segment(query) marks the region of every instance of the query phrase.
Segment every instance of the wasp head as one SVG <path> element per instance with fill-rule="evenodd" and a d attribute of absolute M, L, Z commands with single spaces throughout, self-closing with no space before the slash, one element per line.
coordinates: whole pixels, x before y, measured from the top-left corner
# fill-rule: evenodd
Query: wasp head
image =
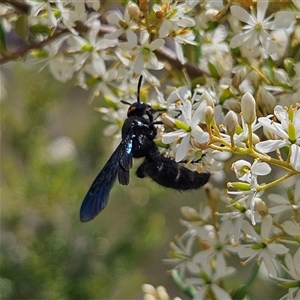
<path fill-rule="evenodd" d="M 140 89 L 142 81 L 143 76 L 141 75 L 139 79 L 137 91 L 137 102 L 134 103 L 129 106 L 127 113 L 127 117 L 132 117 L 136 116 L 137 117 L 141 117 L 145 119 L 145 120 L 149 122 L 153 122 L 153 115 L 154 111 L 152 107 L 149 104 L 143 103 L 140 101 Z M 128 104 L 127 102 L 123 101 L 122 100 L 123 103 Z"/>

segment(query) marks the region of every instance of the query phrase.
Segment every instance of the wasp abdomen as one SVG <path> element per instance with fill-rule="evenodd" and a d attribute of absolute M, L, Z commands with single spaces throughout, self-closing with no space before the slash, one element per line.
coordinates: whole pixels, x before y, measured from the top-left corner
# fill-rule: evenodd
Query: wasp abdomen
<path fill-rule="evenodd" d="M 163 186 L 179 190 L 199 189 L 199 188 L 208 182 L 210 175 L 209 173 L 199 173 L 195 171 L 192 171 L 170 159 L 171 158 L 164 157 L 160 155 L 156 155 L 152 156 L 148 156 L 142 164 L 137 170 L 137 176 L 141 178 L 148 176 L 157 183 Z"/>

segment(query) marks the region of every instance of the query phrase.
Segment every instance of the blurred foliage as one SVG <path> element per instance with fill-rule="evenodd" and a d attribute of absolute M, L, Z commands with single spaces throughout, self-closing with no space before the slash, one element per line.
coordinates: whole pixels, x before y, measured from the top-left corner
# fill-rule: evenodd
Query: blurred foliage
<path fill-rule="evenodd" d="M 89 186 L 111 153 L 111 145 L 101 134 L 104 124 L 101 120 L 100 115 L 92 109 L 100 103 L 87 104 L 88 95 L 83 91 L 68 84 L 56 83 L 46 71 L 38 72 L 34 69 L 24 69 L 19 65 L 10 64 L 2 71 L 1 108 L 2 134 L 1 154 L 2 158 L 1 175 L 1 251 L 0 292 L 2 299 L 122 299 L 138 297 L 141 285 L 145 282 L 168 285 L 167 267 L 160 261 L 167 256 L 168 246 L 176 233 L 180 232 L 178 222 L 180 215 L 179 208 L 182 204 L 180 193 L 166 190 L 152 183 L 147 179 L 136 179 L 133 173 L 128 188 L 116 184 L 112 191 L 108 206 L 102 214 L 90 223 L 81 223 L 78 216 L 81 202 Z M 74 145 L 75 152 L 67 157 L 61 156 L 59 145 L 55 143 L 55 139 L 66 136 Z M 191 205 L 198 202 L 191 200 Z M 194 196 L 199 197 L 198 191 Z"/>

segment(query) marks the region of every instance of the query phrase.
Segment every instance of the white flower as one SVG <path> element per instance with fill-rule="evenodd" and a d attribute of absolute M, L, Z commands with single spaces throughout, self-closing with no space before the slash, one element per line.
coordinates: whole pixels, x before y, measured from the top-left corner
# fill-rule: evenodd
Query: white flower
<path fill-rule="evenodd" d="M 300 207 L 300 179 L 296 181 L 293 190 L 294 188 L 294 195 L 293 199 L 288 199 L 290 198 L 286 196 L 284 197 L 280 195 L 276 194 L 269 194 L 268 196 L 271 201 L 271 203 L 272 203 L 276 204 L 274 206 L 269 208 L 269 212 L 272 214 L 280 215 L 288 211 L 294 210 L 294 212 L 298 212 L 297 211 Z"/>
<path fill-rule="evenodd" d="M 272 15 L 265 18 L 265 15 L 268 7 L 269 1 L 267 0 L 257 0 L 257 15 L 250 14 L 244 9 L 236 5 L 231 6 L 231 12 L 234 17 L 243 22 L 247 24 L 243 27 L 244 31 L 241 33 L 233 37 L 230 43 L 230 47 L 234 48 L 245 45 L 251 50 L 256 48 L 258 44 L 261 44 L 266 51 L 270 54 L 275 54 L 279 52 L 279 48 L 267 31 L 272 30 L 287 28 L 291 26 L 293 19 L 284 14 L 279 17 L 275 18 L 274 22 L 269 20 L 274 16 Z"/>
<path fill-rule="evenodd" d="M 271 171 L 270 165 L 266 164 L 268 163 L 255 161 L 252 165 L 247 161 L 243 160 L 239 160 L 232 164 L 233 171 L 234 169 L 236 176 L 239 180 L 245 181 L 253 185 L 257 184 L 257 179 L 256 181 L 257 176 L 264 176 L 270 173 Z"/>
<path fill-rule="evenodd" d="M 300 236 L 300 224 L 297 224 L 295 220 L 287 220 L 281 225 L 285 232 L 290 235 L 296 237 L 294 238 L 299 238 Z"/>
<path fill-rule="evenodd" d="M 127 6 L 124 15 L 124 17 L 121 12 L 117 10 L 109 11 L 106 14 L 106 18 L 108 23 L 120 28 L 115 31 L 111 33 L 105 35 L 105 38 L 112 39 L 116 39 L 121 35 L 125 33 L 126 33 L 128 39 L 128 35 L 134 35 L 133 29 L 135 25 L 136 24 L 132 21 L 128 12 L 128 8 L 131 2 L 129 2 Z"/>
<path fill-rule="evenodd" d="M 176 239 L 176 243 L 171 243 L 171 246 L 172 250 L 168 253 L 171 258 L 167 259 L 164 259 L 164 262 L 170 264 L 175 265 L 174 269 L 177 269 L 181 278 L 184 278 L 187 271 L 192 270 L 195 268 L 195 264 L 192 260 L 192 250 L 195 240 L 196 235 L 194 234 L 195 235 L 190 234 L 189 236 L 186 235 L 180 238 Z M 184 242 L 186 236 L 187 240 L 185 241 Z"/>
<path fill-rule="evenodd" d="M 292 279 L 289 279 L 280 277 L 276 277 L 274 276 L 275 279 L 281 281 L 280 286 L 287 288 L 289 288 L 289 290 L 287 294 L 283 296 L 280 300 L 286 299 L 289 300 L 295 300 L 300 299 L 300 247 L 296 252 L 293 257 L 292 257 L 290 253 L 285 254 L 285 260 L 284 258 L 285 265 L 281 264 L 281 266 L 285 271 Z"/>
<path fill-rule="evenodd" d="M 240 197 L 232 206 L 238 203 L 246 203 L 246 209 L 249 209 L 248 214 L 250 218 L 253 225 L 257 224 L 256 223 L 256 218 L 259 216 L 255 210 L 255 205 L 261 195 L 262 195 L 263 191 L 257 191 L 258 184 L 257 180 L 257 176 L 263 176 L 269 174 L 271 171 L 271 169 L 267 163 L 262 163 L 255 160 L 252 166 L 249 162 L 244 160 L 240 160 L 232 164 L 232 168 L 235 172 L 237 177 L 238 178 L 248 183 L 244 184 L 243 182 L 231 183 L 227 184 L 238 189 L 237 191 L 228 191 L 228 195 L 234 195 Z"/>
<path fill-rule="evenodd" d="M 254 241 L 254 243 L 243 245 L 238 246 L 238 255 L 242 258 L 248 258 L 243 262 L 246 263 L 255 258 L 257 262 L 263 261 L 267 270 L 270 275 L 275 276 L 277 272 L 271 259 L 275 259 L 276 255 L 281 255 L 286 253 L 290 250 L 282 244 L 275 243 L 276 239 L 273 238 L 272 227 L 272 218 L 268 214 L 267 218 L 263 218 L 262 222 L 262 226 L 261 235 L 258 235 L 254 229 L 248 222 L 244 220 L 242 224 L 242 229 L 249 239 Z"/>
<path fill-rule="evenodd" d="M 92 90 L 91 95 L 88 102 L 90 102 L 101 93 L 101 96 L 113 98 L 113 93 L 112 88 L 118 88 L 121 92 L 124 86 L 114 81 L 117 79 L 118 74 L 118 70 L 114 68 L 108 70 L 101 76 L 100 74 L 97 76 L 93 67 L 92 64 L 88 64 L 83 68 L 82 68 L 78 74 L 78 84 L 83 88 Z M 96 83 L 89 86 L 85 83 L 89 80 L 89 78 L 93 78 L 92 80 Z M 86 77 L 88 73 L 88 79 Z"/>
<path fill-rule="evenodd" d="M 205 246 L 203 247 L 206 249 L 195 254 L 193 258 L 193 262 L 200 265 L 202 261 L 210 261 L 213 259 L 215 260 L 218 267 L 218 271 L 222 273 L 226 270 L 226 261 L 225 256 L 228 256 L 229 251 L 232 251 L 232 247 L 230 243 L 231 232 L 232 228 L 230 227 L 228 221 L 221 224 L 218 232 L 211 226 L 207 225 L 203 227 L 199 227 L 196 229 L 200 244 Z"/>
<path fill-rule="evenodd" d="M 193 45 L 197 45 L 197 42 L 194 41 L 195 37 L 194 33 L 190 30 L 182 29 L 178 29 L 172 33 L 172 36 L 175 48 L 175 52 L 179 61 L 183 64 L 186 62 L 186 59 L 184 58 L 182 45 L 189 44 Z"/>
<path fill-rule="evenodd" d="M 156 13 L 161 12 L 163 16 L 163 21 L 160 27 L 159 32 L 159 36 L 163 38 L 168 36 L 171 32 L 176 31 L 180 27 L 191 27 L 195 25 L 195 21 L 192 18 L 185 16 L 185 13 L 191 10 L 193 8 L 188 6 L 184 3 L 178 5 L 178 2 L 162 1 L 163 5 L 154 4 L 153 9 Z"/>
<path fill-rule="evenodd" d="M 51 72 L 55 79 L 62 82 L 65 82 L 73 77 L 74 71 L 74 58 L 66 56 L 64 56 L 62 52 L 59 52 L 62 45 L 69 36 L 70 35 L 65 35 L 59 38 L 58 38 L 51 43 L 45 46 L 44 49 L 47 56 L 45 59 L 40 59 L 39 63 L 40 62 L 44 64 L 42 68 L 48 65 Z"/>
<path fill-rule="evenodd" d="M 85 39 L 79 36 L 74 36 L 68 41 L 70 46 L 68 49 L 68 53 L 74 53 L 76 58 L 76 63 L 75 67 L 77 71 L 82 68 L 86 61 L 92 65 L 94 72 L 98 75 L 104 75 L 106 71 L 106 67 L 103 55 L 100 51 L 116 45 L 116 41 L 114 41 L 98 37 L 98 33 L 101 25 L 98 19 L 92 21 L 91 27 L 87 34 L 87 38 Z"/>
<path fill-rule="evenodd" d="M 154 52 L 156 50 L 163 46 L 165 42 L 163 39 L 157 39 L 149 43 L 150 34 L 146 31 L 142 31 L 140 34 L 140 44 L 139 46 L 136 34 L 128 36 L 128 41 L 121 44 L 121 48 L 122 47 L 127 50 L 132 51 L 132 57 L 134 58 L 133 71 L 134 73 L 139 74 L 145 69 L 143 68 L 150 69 L 159 70 L 163 68 L 164 64 L 159 62 Z"/>
<path fill-rule="evenodd" d="M 262 117 L 257 120 L 264 128 L 273 133 L 281 139 L 275 140 L 268 140 L 260 142 L 255 145 L 255 148 L 259 151 L 263 153 L 268 153 L 276 150 L 286 146 L 290 148 L 290 164 L 298 171 L 300 171 L 300 109 L 297 110 L 292 108 L 292 107 L 287 110 L 278 105 L 274 109 L 274 113 L 280 123 L 271 120 L 270 117 Z"/>
<path fill-rule="evenodd" d="M 202 101 L 195 111 L 192 110 L 192 104 L 190 100 L 191 94 L 187 87 L 182 87 L 172 93 L 167 101 L 169 102 L 175 100 L 181 100 L 182 105 L 180 108 L 182 114 L 177 118 L 181 121 L 186 125 L 187 129 L 179 129 L 169 133 L 164 134 L 162 138 L 163 143 L 170 144 L 180 139 L 181 140 L 176 152 L 175 159 L 178 162 L 183 160 L 188 154 L 191 148 L 193 148 L 191 143 L 194 138 L 199 144 L 206 144 L 209 139 L 208 133 L 203 131 L 198 124 L 204 122 L 204 115 L 205 107 L 207 106 L 206 101 Z"/>
<path fill-rule="evenodd" d="M 57 2 L 56 0 L 50 0 L 46 2 L 42 1 L 42 2 L 35 0 L 34 0 L 29 1 L 29 2 L 31 6 L 31 15 L 34 16 L 38 16 L 38 15 L 41 11 L 45 11 L 48 13 L 46 14 L 49 21 L 52 26 L 56 26 L 57 25 L 57 21 L 55 16 L 53 12 L 53 7 L 50 5 Z"/>
<path fill-rule="evenodd" d="M 197 274 L 199 274 L 199 278 L 191 277 L 185 281 L 187 285 L 195 285 L 197 291 L 193 299 L 201 300 L 207 299 L 207 292 L 211 291 L 214 295 L 214 298 L 217 299 L 228 300 L 232 299 L 229 293 L 223 289 L 219 286 L 220 280 L 230 276 L 235 272 L 235 268 L 231 267 L 227 267 L 224 269 L 220 270 L 217 264 L 215 269 L 213 268 L 210 262 L 206 261 L 202 261 L 198 269 Z"/>
<path fill-rule="evenodd" d="M 224 73 L 224 72 L 233 68 L 233 63 L 232 58 L 230 54 L 230 49 L 228 43 L 224 42 L 229 31 L 223 25 L 219 25 L 213 32 L 208 32 L 205 39 L 203 45 L 202 43 L 201 51 L 200 64 L 202 68 L 207 69 L 206 65 L 209 62 L 219 67 L 220 69 L 220 73 Z"/>

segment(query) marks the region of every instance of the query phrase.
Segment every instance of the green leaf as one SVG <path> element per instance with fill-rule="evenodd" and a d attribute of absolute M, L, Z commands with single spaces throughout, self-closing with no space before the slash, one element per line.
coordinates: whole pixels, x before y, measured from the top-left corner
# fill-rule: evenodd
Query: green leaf
<path fill-rule="evenodd" d="M 52 30 L 50 26 L 41 24 L 37 24 L 30 26 L 30 31 L 35 34 L 39 33 L 41 34 L 45 34 L 49 35 L 50 34 Z"/>
<path fill-rule="evenodd" d="M 203 38 L 202 38 L 197 30 L 194 30 L 195 38 L 195 40 L 194 41 L 198 43 L 197 45 L 193 45 L 189 44 L 183 45 L 184 52 L 184 56 L 188 59 L 188 61 L 194 64 L 199 64 L 201 56 L 201 48 L 200 46 L 203 41 Z"/>
<path fill-rule="evenodd" d="M 243 300 L 247 294 L 247 287 L 246 285 L 242 285 L 240 286 L 233 292 L 232 297 L 233 300 Z"/>
<path fill-rule="evenodd" d="M 23 41 L 28 42 L 29 27 L 28 26 L 28 16 L 24 15 L 20 15 L 16 21 L 16 25 L 15 26 L 16 31 Z"/>
<path fill-rule="evenodd" d="M 190 90 L 194 90 L 198 85 L 202 86 L 200 85 L 205 85 L 207 81 L 206 77 L 198 77 L 193 80 L 192 81 L 192 89 Z"/>
<path fill-rule="evenodd" d="M 1 54 L 7 51 L 6 43 L 5 32 L 3 28 L 1 20 L 0 21 L 0 52 Z"/>
<path fill-rule="evenodd" d="M 222 104 L 228 99 L 234 96 L 229 86 L 228 88 L 224 89 L 220 96 L 219 100 L 220 102 L 220 104 Z"/>
<path fill-rule="evenodd" d="M 208 68 L 210 73 L 212 77 L 216 79 L 220 79 L 220 76 L 218 71 L 216 67 L 212 63 L 208 62 Z"/>

